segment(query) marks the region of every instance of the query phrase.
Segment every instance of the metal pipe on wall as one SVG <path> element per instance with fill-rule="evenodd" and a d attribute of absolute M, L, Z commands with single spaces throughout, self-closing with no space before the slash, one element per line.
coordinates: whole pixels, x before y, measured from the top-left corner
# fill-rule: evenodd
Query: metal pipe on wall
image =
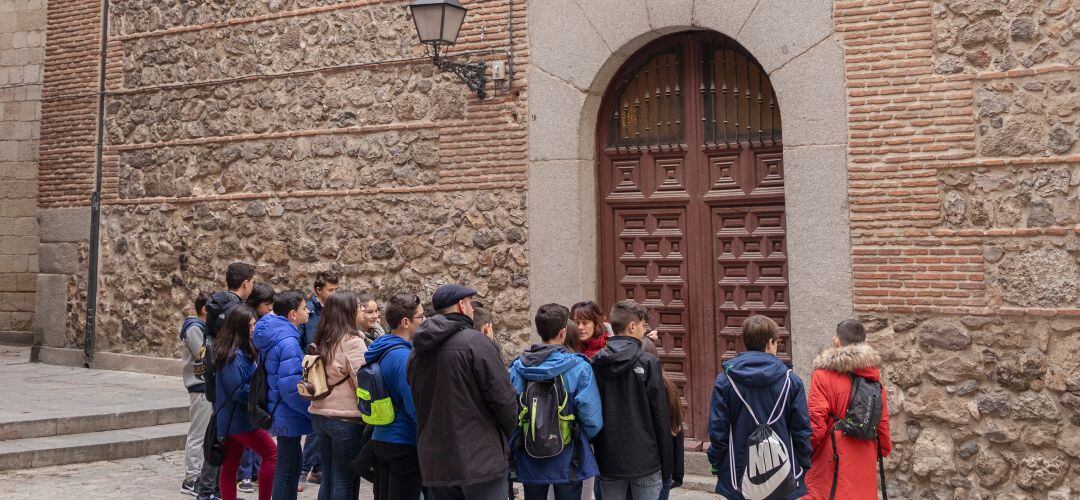
<path fill-rule="evenodd" d="M 94 356 L 96 335 L 96 316 L 98 284 L 98 267 L 100 238 L 101 196 L 103 168 L 104 116 L 106 92 L 106 69 L 109 17 L 109 0 L 102 0 L 102 14 L 99 73 L 97 130 L 95 188 L 91 196 L 91 220 L 89 250 L 86 320 L 84 343 L 84 367 L 91 368 Z"/>

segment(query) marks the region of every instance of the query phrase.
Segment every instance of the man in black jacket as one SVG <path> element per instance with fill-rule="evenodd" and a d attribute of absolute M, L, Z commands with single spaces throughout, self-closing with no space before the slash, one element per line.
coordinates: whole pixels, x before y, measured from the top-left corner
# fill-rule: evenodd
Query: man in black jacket
<path fill-rule="evenodd" d="M 593 368 L 602 403 L 604 425 L 594 441 L 595 451 L 600 471 L 600 487 L 604 500 L 624 500 L 629 489 L 634 499 L 658 498 L 664 481 L 670 479 L 673 466 L 673 444 L 671 438 L 665 386 L 662 379 L 661 366 L 658 358 L 642 349 L 642 338 L 645 333 L 646 309 L 632 300 L 623 300 L 614 305 L 609 316 L 609 321 L 615 334 L 593 359 Z"/>
<path fill-rule="evenodd" d="M 418 429 L 417 442 L 422 480 L 432 499 L 503 500 L 507 494 L 507 470 L 508 440 L 515 426 L 517 408 L 514 390 L 496 345 L 474 328 L 472 317 L 472 298 L 477 291 L 458 285 L 445 285 L 438 288 L 432 298 L 433 307 L 439 313 L 424 322 L 415 332 L 412 351 L 407 368 L 407 378 L 415 403 Z"/>

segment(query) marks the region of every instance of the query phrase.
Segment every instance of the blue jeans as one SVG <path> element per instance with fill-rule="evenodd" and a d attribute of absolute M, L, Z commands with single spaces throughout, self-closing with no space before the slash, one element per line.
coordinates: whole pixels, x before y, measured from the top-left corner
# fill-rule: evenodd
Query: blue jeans
<path fill-rule="evenodd" d="M 299 476 L 303 457 L 301 445 L 301 436 L 277 436 L 277 461 L 272 492 L 272 497 L 276 500 L 297 500 Z"/>
<path fill-rule="evenodd" d="M 650 499 L 659 498 L 661 493 L 663 484 L 661 472 L 656 472 L 650 475 L 638 478 L 628 479 L 614 479 L 600 478 L 600 484 L 603 498 L 606 500 L 625 500 L 627 497 L 627 491 L 629 488 L 630 498 L 637 499 Z"/>
<path fill-rule="evenodd" d="M 321 472 L 321 455 L 319 439 L 317 434 L 314 431 L 305 437 L 303 452 L 303 459 L 302 472 Z"/>
<path fill-rule="evenodd" d="M 660 495 L 659 500 L 669 500 L 670 493 L 673 487 L 673 482 L 671 479 L 663 481 L 663 486 Z"/>
<path fill-rule="evenodd" d="M 257 479 L 261 463 L 261 458 L 250 449 L 245 449 L 244 453 L 241 460 L 237 475 L 238 481 L 249 480 Z"/>
<path fill-rule="evenodd" d="M 582 482 L 578 481 L 573 483 L 548 485 L 549 484 L 523 484 L 524 496 L 524 500 L 546 500 L 549 488 L 554 489 L 554 500 L 580 500 L 582 493 Z"/>
<path fill-rule="evenodd" d="M 364 428 L 362 424 L 329 418 L 312 414 L 312 425 L 321 442 L 322 479 L 317 500 L 356 500 L 359 494 L 360 477 L 352 467 L 352 463 L 360 453 L 363 443 Z"/>

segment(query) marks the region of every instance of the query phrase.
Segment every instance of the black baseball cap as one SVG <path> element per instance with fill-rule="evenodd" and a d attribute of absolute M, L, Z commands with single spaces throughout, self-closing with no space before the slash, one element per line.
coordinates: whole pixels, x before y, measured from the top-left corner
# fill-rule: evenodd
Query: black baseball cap
<path fill-rule="evenodd" d="M 432 306 L 435 311 L 440 311 L 457 303 L 466 298 L 474 296 L 478 293 L 476 290 L 457 284 L 447 284 L 439 287 L 434 293 L 432 297 Z"/>

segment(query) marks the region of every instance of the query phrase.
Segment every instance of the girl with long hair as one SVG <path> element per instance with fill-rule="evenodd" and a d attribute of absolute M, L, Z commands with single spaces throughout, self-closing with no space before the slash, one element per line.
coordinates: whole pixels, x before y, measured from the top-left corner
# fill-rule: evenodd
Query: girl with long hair
<path fill-rule="evenodd" d="M 351 464 L 356 459 L 364 444 L 364 427 L 356 402 L 356 372 L 365 362 L 366 345 L 359 331 L 360 324 L 365 320 L 358 293 L 347 290 L 340 290 L 329 297 L 323 308 L 315 334 L 314 343 L 324 362 L 328 384 L 333 388 L 326 398 L 312 402 L 309 408 L 313 428 L 321 444 L 322 469 L 323 475 L 318 496 L 318 500 L 355 500 L 359 493 L 360 478 Z"/>
<path fill-rule="evenodd" d="M 674 462 L 671 479 L 664 483 L 659 500 L 668 500 L 672 488 L 680 487 L 683 483 L 684 475 L 684 449 L 683 410 L 678 389 L 666 372 L 662 372 L 662 379 L 666 389 L 670 430 L 673 441 Z"/>
<path fill-rule="evenodd" d="M 251 449 L 262 458 L 262 464 L 259 474 L 260 484 L 272 485 L 276 463 L 276 446 L 270 435 L 264 430 L 252 427 L 248 420 L 247 405 L 250 389 L 249 385 L 256 368 L 257 353 L 252 341 L 252 335 L 256 321 L 256 312 L 245 304 L 233 308 L 226 318 L 216 337 L 213 354 L 217 371 L 215 380 L 217 397 L 214 404 L 217 415 L 216 423 L 218 436 L 225 438 L 225 458 L 220 470 L 219 483 L 222 500 L 236 500 L 237 490 L 237 472 L 245 449 Z M 259 500 L 271 500 L 271 488 L 259 488 Z"/>

